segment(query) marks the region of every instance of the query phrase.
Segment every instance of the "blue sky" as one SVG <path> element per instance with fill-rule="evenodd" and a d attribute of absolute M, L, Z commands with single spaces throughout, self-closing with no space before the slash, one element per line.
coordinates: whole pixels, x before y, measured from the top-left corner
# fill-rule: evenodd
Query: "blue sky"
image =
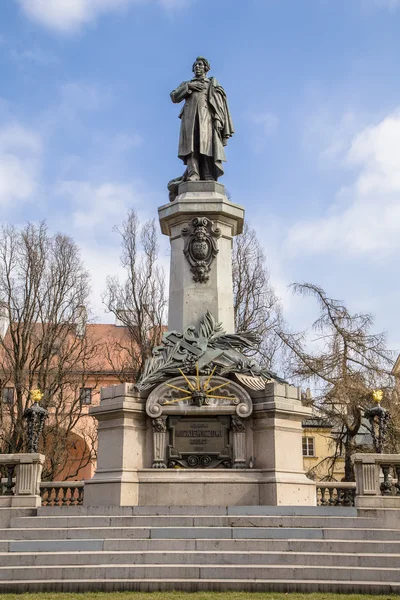
<path fill-rule="evenodd" d="M 295 330 L 309 325 L 316 312 L 312 301 L 293 298 L 286 285 L 294 281 L 313 281 L 354 310 L 374 313 L 377 330 L 387 330 L 391 348 L 400 351 L 400 324 L 397 316 L 400 299 L 400 282 L 397 271 L 400 242 L 400 81 L 397 70 L 400 53 L 400 0 L 155 0 L 2 0 L 0 10 L 0 220 L 20 224 L 30 220 L 47 219 L 51 231 L 60 230 L 74 236 L 93 275 L 93 305 L 101 321 L 111 319 L 102 313 L 100 298 L 106 274 L 118 272 L 119 241 L 111 226 L 120 223 L 129 207 L 135 207 L 142 218 L 156 217 L 157 207 L 167 201 L 166 182 L 184 171 L 177 155 L 179 108 L 170 102 L 169 91 L 191 76 L 191 64 L 198 54 L 208 57 L 214 74 L 227 92 L 236 132 L 228 145 L 225 184 L 234 201 L 245 206 L 248 221 L 255 226 L 267 254 L 272 281 L 282 299 L 287 320 Z M 166 238 L 161 243 L 162 261 L 168 266 L 168 246 Z"/>

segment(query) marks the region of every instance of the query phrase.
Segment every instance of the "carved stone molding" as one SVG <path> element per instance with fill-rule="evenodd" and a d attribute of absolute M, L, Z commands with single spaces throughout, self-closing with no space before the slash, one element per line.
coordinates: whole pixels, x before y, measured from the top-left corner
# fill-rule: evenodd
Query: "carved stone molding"
<path fill-rule="evenodd" d="M 233 469 L 241 469 L 246 468 L 246 438 L 245 434 L 246 428 L 244 420 L 242 418 L 235 416 L 231 416 L 231 426 L 233 434 Z"/>
<path fill-rule="evenodd" d="M 218 376 L 184 376 L 173 378 L 168 381 L 157 386 L 150 394 L 146 403 L 146 414 L 152 418 L 153 428 L 160 427 L 161 416 L 172 415 L 201 415 L 224 414 L 245 418 L 251 415 L 253 408 L 252 400 L 246 390 L 231 380 Z"/>
<path fill-rule="evenodd" d="M 153 461 L 152 468 L 167 468 L 165 460 L 166 434 L 167 429 L 166 424 L 166 418 L 156 418 L 152 420 L 153 434 Z"/>
<path fill-rule="evenodd" d="M 219 228 L 213 229 L 213 222 L 205 217 L 195 217 L 189 222 L 189 226 L 182 229 L 182 235 L 185 239 L 184 254 L 190 265 L 191 270 L 195 282 L 204 283 L 208 281 L 212 262 L 219 252 L 216 241 L 221 236 L 221 232 Z"/>
<path fill-rule="evenodd" d="M 238 433 L 244 433 L 245 431 L 245 422 L 239 417 L 235 417 L 233 416 L 231 420 L 231 424 L 233 432 Z"/>

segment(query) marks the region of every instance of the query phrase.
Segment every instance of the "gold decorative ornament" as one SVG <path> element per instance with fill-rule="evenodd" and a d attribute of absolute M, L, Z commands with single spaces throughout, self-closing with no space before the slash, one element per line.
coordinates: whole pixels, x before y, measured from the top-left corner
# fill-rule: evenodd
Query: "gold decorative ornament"
<path fill-rule="evenodd" d="M 32 401 L 32 402 L 36 402 L 40 403 L 41 399 L 43 398 L 43 394 L 40 389 L 37 388 L 30 391 L 30 397 Z"/>
<path fill-rule="evenodd" d="M 379 389 L 378 390 L 374 390 L 372 393 L 372 398 L 374 402 L 379 403 L 383 400 L 383 391 Z"/>
<path fill-rule="evenodd" d="M 199 373 L 199 367 L 197 362 L 196 364 L 196 378 L 194 384 L 191 382 L 181 369 L 179 370 L 182 376 L 185 380 L 188 386 L 187 389 L 179 387 L 166 383 L 167 386 L 185 394 L 184 396 L 173 400 L 164 402 L 165 405 L 179 402 L 183 400 L 193 400 L 194 404 L 201 407 L 208 399 L 221 399 L 225 400 L 229 398 L 226 396 L 215 395 L 215 392 L 223 387 L 229 385 L 229 381 L 223 383 L 217 386 L 210 388 L 210 382 L 216 369 L 216 366 L 207 378 L 202 378 Z"/>

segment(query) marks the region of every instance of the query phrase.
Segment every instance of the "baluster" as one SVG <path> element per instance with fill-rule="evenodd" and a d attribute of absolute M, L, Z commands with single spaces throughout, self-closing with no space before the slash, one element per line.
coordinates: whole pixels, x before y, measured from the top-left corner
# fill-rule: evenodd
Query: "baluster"
<path fill-rule="evenodd" d="M 384 496 L 392 495 L 391 494 L 392 485 L 389 479 L 390 465 L 381 465 L 382 470 L 383 472 L 384 480 L 380 486 L 383 497 Z"/>
<path fill-rule="evenodd" d="M 57 505 L 56 498 L 56 488 L 53 486 L 52 485 L 50 492 L 50 505 L 53 506 Z"/>
<path fill-rule="evenodd" d="M 15 465 L 11 464 L 12 465 L 7 465 L 5 466 L 7 473 L 7 481 L 5 484 L 5 490 L 4 495 L 7 496 L 12 496 L 14 495 L 13 488 L 15 487 L 15 483 L 13 482 L 13 478 L 15 469 Z"/>
<path fill-rule="evenodd" d="M 68 504 L 68 500 L 67 493 L 68 495 L 68 490 L 70 490 L 70 488 L 68 487 L 66 488 L 61 488 L 63 491 L 62 504 L 60 505 L 65 506 L 69 505 Z"/>
<path fill-rule="evenodd" d="M 61 490 L 61 488 L 59 487 L 55 487 L 53 488 L 55 492 L 55 493 L 53 505 L 60 506 L 61 500 L 59 497 Z"/>
<path fill-rule="evenodd" d="M 48 497 L 49 497 L 47 485 L 46 487 L 43 487 L 41 484 L 40 489 L 40 493 L 42 506 L 47 506 L 48 504 Z"/>
<path fill-rule="evenodd" d="M 329 499 L 328 504 L 332 506 L 335 505 L 336 501 L 334 496 L 335 488 L 330 488 L 328 489 L 329 495 Z"/>
<path fill-rule="evenodd" d="M 397 481 L 397 482 L 395 485 L 395 493 L 396 495 L 400 495 L 400 464 L 397 464 L 393 466 L 396 473 Z"/>
<path fill-rule="evenodd" d="M 74 486 L 69 489 L 71 489 L 70 502 L 69 506 L 76 505 L 76 495 L 75 495 L 77 491 L 77 487 L 75 486 Z"/>
<path fill-rule="evenodd" d="M 344 491 L 344 506 L 353 506 L 352 497 L 352 493 L 351 495 L 352 490 L 347 488 Z"/>
<path fill-rule="evenodd" d="M 83 505 L 84 489 L 83 485 L 82 487 L 78 488 L 78 492 L 77 505 Z"/>
<path fill-rule="evenodd" d="M 337 501 L 336 505 L 341 506 L 343 506 L 344 498 L 344 493 L 343 488 L 338 487 L 337 490 Z"/>
<path fill-rule="evenodd" d="M 321 486 L 321 504 L 322 506 L 326 506 L 328 503 L 326 499 L 325 498 L 325 494 L 327 490 L 327 488 Z"/>

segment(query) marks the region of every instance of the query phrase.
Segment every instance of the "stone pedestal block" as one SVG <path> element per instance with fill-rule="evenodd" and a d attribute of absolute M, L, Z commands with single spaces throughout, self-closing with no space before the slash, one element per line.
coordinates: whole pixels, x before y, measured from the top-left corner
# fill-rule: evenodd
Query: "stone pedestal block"
<path fill-rule="evenodd" d="M 261 485 L 260 496 L 261 504 L 274 505 L 316 505 L 315 483 L 307 478 L 304 472 L 302 454 L 302 421 L 311 415 L 311 409 L 302 405 L 300 389 L 288 384 L 273 383 L 266 383 L 264 397 L 258 397 L 253 410 L 253 450 L 256 462 L 256 467 L 263 469 L 265 477 Z"/>
<path fill-rule="evenodd" d="M 226 198 L 224 186 L 215 182 L 189 182 L 179 185 L 179 194 L 175 201 L 159 208 L 159 219 L 162 233 L 170 237 L 171 249 L 168 331 L 176 330 L 183 332 L 187 326 L 197 326 L 201 317 L 209 310 L 218 322 L 222 322 L 226 333 L 234 333 L 232 271 L 232 240 L 234 236 L 240 234 L 243 228 L 244 210 L 241 206 L 232 203 Z M 205 219 L 212 222 L 203 242 L 204 255 L 207 245 L 215 243 L 217 252 L 208 268 L 200 265 L 198 276 L 193 271 L 193 265 L 184 252 L 190 242 L 191 231 L 197 231 L 192 221 L 197 218 Z M 202 248 L 199 240 L 199 252 L 197 256 L 201 256 Z M 205 281 L 194 280 L 197 278 L 207 277 Z"/>
<path fill-rule="evenodd" d="M 98 456 L 96 473 L 92 479 L 85 482 L 84 505 L 114 505 L 118 506 L 138 504 L 138 487 L 137 470 L 152 465 L 143 463 L 146 452 L 146 426 L 145 403 L 134 388 L 133 384 L 123 384 L 101 389 L 101 401 L 99 406 L 91 407 L 90 412 L 98 421 Z"/>
<path fill-rule="evenodd" d="M 43 465 L 45 461 L 45 456 L 38 453 L 23 453 L 19 454 L 0 455 L 0 463 L 14 468 L 15 487 L 12 491 L 12 495 L 5 495 L 0 497 L 0 507 L 25 508 L 35 508 L 41 505 L 40 488 L 40 484 Z"/>
<path fill-rule="evenodd" d="M 354 464 L 356 483 L 356 496 L 355 503 L 357 508 L 362 509 L 372 509 L 395 508 L 400 509 L 400 454 L 391 454 L 356 453 L 351 457 Z"/>
<path fill-rule="evenodd" d="M 98 467 L 94 478 L 85 482 L 84 505 L 198 505 L 289 505 L 312 506 L 316 504 L 316 484 L 305 476 L 302 464 L 302 434 L 301 421 L 309 416 L 311 410 L 301 404 L 299 390 L 289 385 L 268 383 L 264 392 L 254 392 L 252 415 L 244 419 L 233 416 L 231 429 L 233 452 L 233 468 L 196 468 L 165 468 L 165 445 L 169 443 L 167 436 L 166 420 L 174 410 L 174 404 L 165 406 L 167 414 L 155 418 L 145 417 L 145 402 L 130 383 L 103 389 L 100 406 L 91 408 L 91 412 L 99 421 Z M 201 415 L 214 415 L 219 407 L 203 406 Z M 256 469 L 249 469 L 247 462 L 251 452 Z M 191 413 L 198 411 L 199 407 L 191 407 Z"/>

